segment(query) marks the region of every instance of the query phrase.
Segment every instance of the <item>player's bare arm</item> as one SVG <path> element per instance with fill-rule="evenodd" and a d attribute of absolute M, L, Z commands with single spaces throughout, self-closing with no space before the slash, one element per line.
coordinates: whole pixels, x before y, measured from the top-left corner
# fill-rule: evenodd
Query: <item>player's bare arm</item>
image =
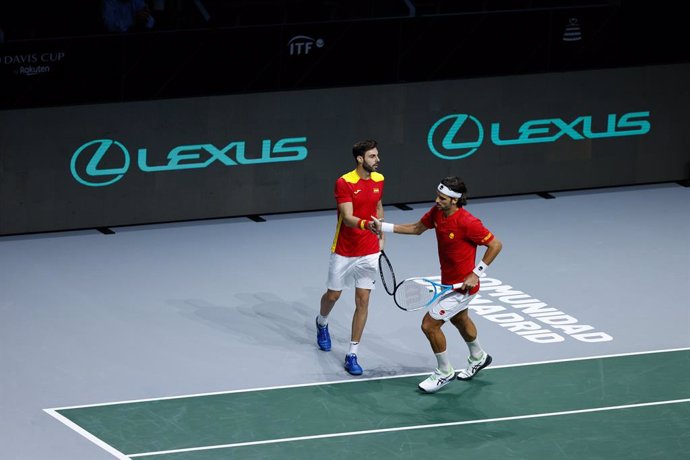
<path fill-rule="evenodd" d="M 502 249 L 502 242 L 498 239 L 494 237 L 486 246 L 486 250 L 482 258 L 481 264 L 485 267 L 489 266 L 498 255 Z M 474 271 L 465 278 L 464 283 L 465 287 L 471 289 L 475 287 L 479 282 L 479 275 Z"/>
<path fill-rule="evenodd" d="M 385 238 L 383 232 L 377 231 L 376 224 L 374 220 L 369 222 L 369 230 L 373 232 L 379 236 L 379 249 L 383 251 L 385 244 Z M 384 220 L 384 212 L 382 202 L 383 201 L 379 200 L 376 207 L 377 216 L 377 220 L 382 221 Z"/>
<path fill-rule="evenodd" d="M 372 216 L 376 229 L 378 233 L 388 232 L 392 232 L 402 234 L 416 235 L 420 235 L 428 229 L 420 220 L 415 223 L 403 224 L 397 224 L 385 223 L 373 216 Z M 392 227 L 384 228 L 384 225 L 390 226 Z"/>
<path fill-rule="evenodd" d="M 342 217 L 342 221 L 345 226 L 350 227 L 357 228 L 361 219 L 353 215 L 353 202 L 344 202 L 338 204 L 337 207 Z"/>

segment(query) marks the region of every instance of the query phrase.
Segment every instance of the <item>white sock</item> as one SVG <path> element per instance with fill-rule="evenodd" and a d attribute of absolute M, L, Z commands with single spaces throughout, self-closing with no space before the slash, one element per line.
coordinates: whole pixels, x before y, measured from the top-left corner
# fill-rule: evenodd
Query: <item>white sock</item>
<path fill-rule="evenodd" d="M 466 342 L 467 345 L 469 349 L 471 358 L 476 361 L 480 360 L 483 356 L 484 355 L 484 351 L 479 343 L 479 342 L 476 338 L 474 341 L 470 342 Z"/>
<path fill-rule="evenodd" d="M 358 346 L 359 346 L 359 342 L 357 342 L 351 341 L 350 343 L 349 354 L 357 354 Z"/>
<path fill-rule="evenodd" d="M 439 370 L 445 374 L 449 373 L 452 368 L 448 359 L 447 352 L 446 351 L 435 354 L 437 361 L 437 366 Z"/>
<path fill-rule="evenodd" d="M 326 326 L 328 323 L 327 316 L 323 316 L 319 314 L 317 317 L 317 323 L 322 327 Z"/>

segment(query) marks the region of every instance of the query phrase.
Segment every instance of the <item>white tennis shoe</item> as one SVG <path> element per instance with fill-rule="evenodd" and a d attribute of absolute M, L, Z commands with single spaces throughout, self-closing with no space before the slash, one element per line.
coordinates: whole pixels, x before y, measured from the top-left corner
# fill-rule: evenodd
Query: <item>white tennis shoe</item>
<path fill-rule="evenodd" d="M 455 375 L 455 371 L 451 368 L 447 374 L 441 372 L 438 368 L 426 379 L 417 385 L 420 390 L 426 393 L 435 393 L 454 379 Z"/>
<path fill-rule="evenodd" d="M 469 380 L 473 378 L 478 372 L 489 365 L 492 361 L 492 357 L 488 354 L 485 351 L 483 356 L 480 360 L 476 361 L 469 357 L 468 360 L 468 367 L 458 372 L 457 378 L 460 380 Z"/>

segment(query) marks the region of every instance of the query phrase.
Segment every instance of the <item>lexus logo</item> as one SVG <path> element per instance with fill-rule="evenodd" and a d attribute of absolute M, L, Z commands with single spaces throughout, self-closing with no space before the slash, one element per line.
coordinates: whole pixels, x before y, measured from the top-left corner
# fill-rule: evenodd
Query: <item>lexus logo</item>
<path fill-rule="evenodd" d="M 71 173 L 75 179 L 83 185 L 92 186 L 106 186 L 114 183 L 121 179 L 128 169 L 130 164 L 130 156 L 128 151 L 124 145 L 117 141 L 109 139 L 98 139 L 84 144 L 77 149 L 73 155 L 70 164 Z M 101 161 L 108 163 L 110 159 L 121 161 L 122 167 L 104 169 L 98 168 Z M 104 181 L 92 181 L 97 178 L 105 176 Z M 104 160 L 107 153 L 109 158 Z"/>
<path fill-rule="evenodd" d="M 484 131 L 482 126 L 478 119 L 473 116 L 465 114 L 451 114 L 440 119 L 435 123 L 429 131 L 427 141 L 430 151 L 436 156 L 446 160 L 453 160 L 465 158 L 473 154 L 482 144 L 484 137 Z"/>

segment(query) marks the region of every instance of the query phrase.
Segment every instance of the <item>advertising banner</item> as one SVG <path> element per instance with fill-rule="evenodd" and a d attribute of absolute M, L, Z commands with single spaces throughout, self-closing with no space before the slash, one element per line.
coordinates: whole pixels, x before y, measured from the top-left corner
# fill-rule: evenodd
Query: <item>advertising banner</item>
<path fill-rule="evenodd" d="M 466 181 L 471 196 L 478 197 L 680 180 L 687 178 L 690 161 L 690 116 L 686 109 L 690 102 L 690 64 L 673 65 L 387 85 L 382 85 L 92 105 L 0 111 L 0 234 L 10 234 L 325 209 L 334 208 L 333 187 L 336 178 L 355 167 L 351 152 L 352 143 L 367 138 L 378 139 L 382 172 L 386 178 L 385 204 L 432 201 L 436 183 L 445 176 L 458 175 Z"/>

